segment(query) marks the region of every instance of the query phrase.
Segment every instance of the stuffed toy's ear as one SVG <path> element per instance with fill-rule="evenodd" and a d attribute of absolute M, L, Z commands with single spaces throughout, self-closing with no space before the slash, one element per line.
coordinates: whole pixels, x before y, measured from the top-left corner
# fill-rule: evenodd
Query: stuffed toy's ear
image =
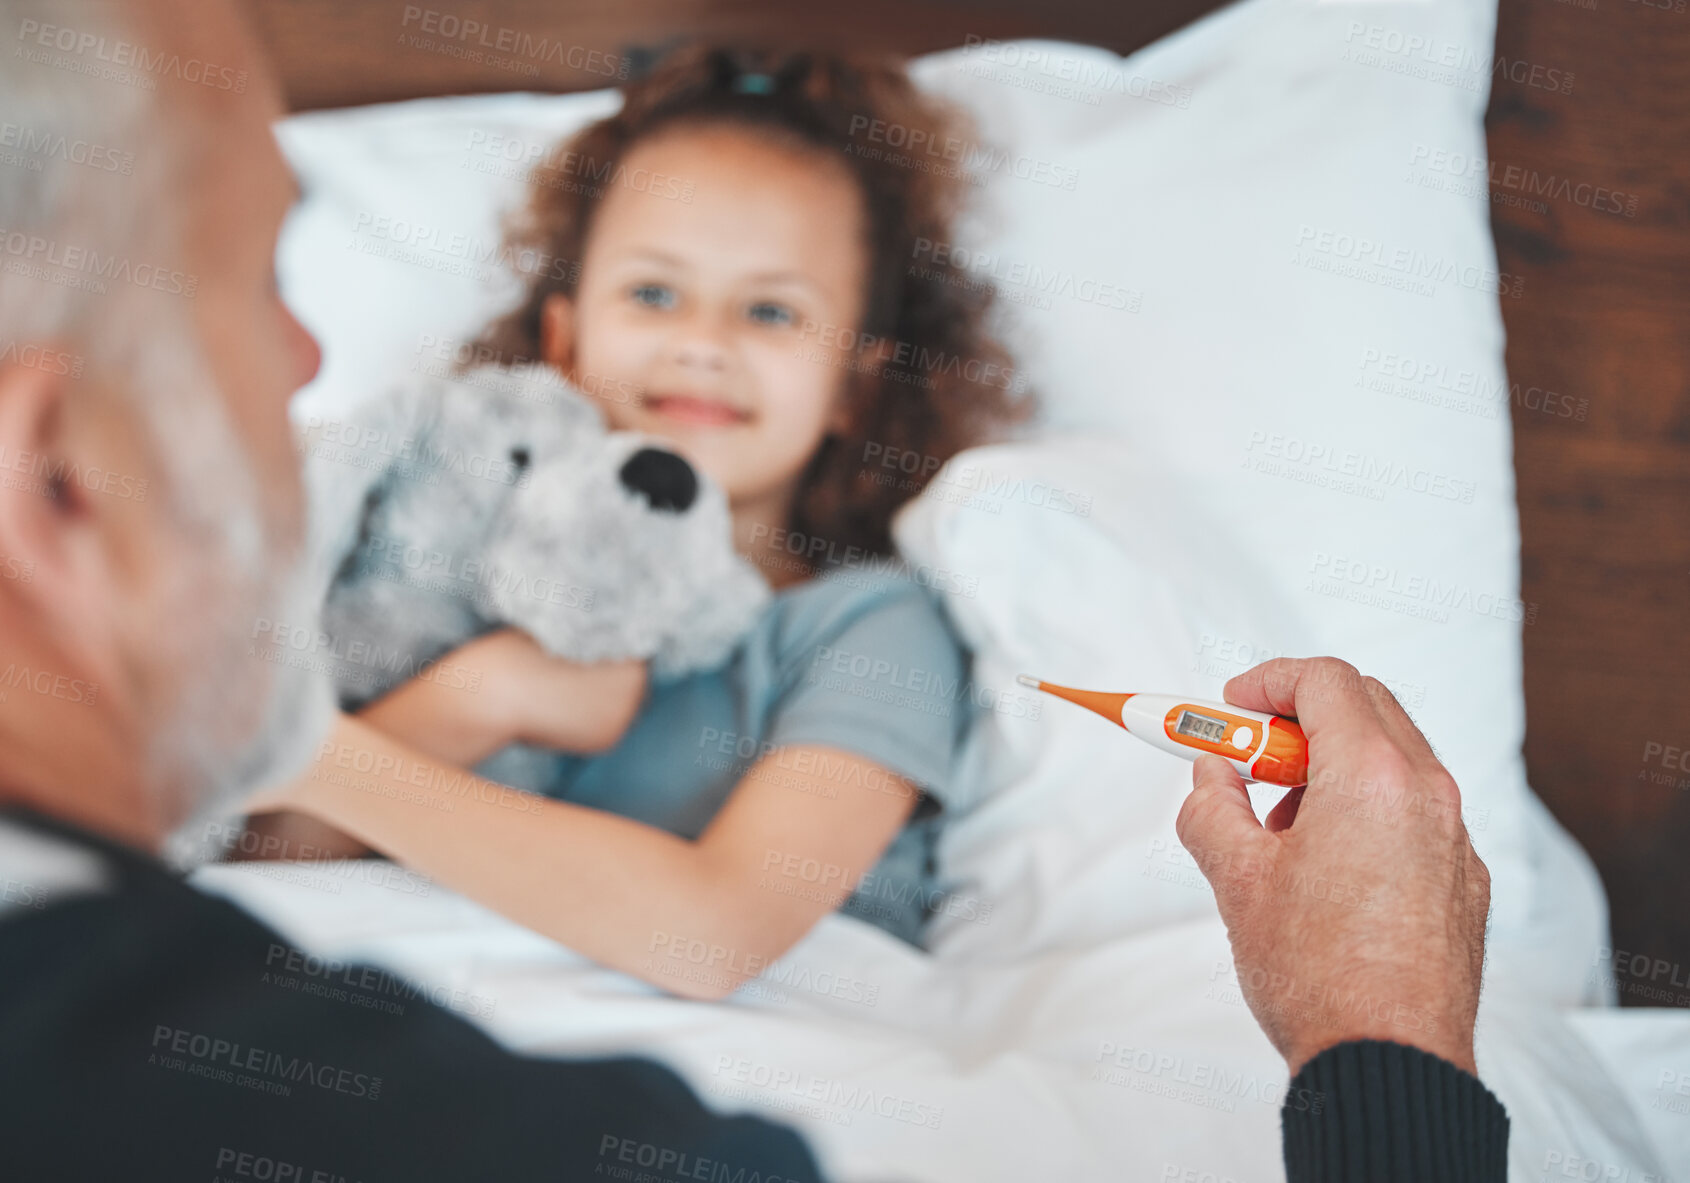
<path fill-rule="evenodd" d="M 314 585 L 325 599 L 337 570 L 357 544 L 362 526 L 399 453 L 391 441 L 413 438 L 430 402 L 413 388 L 401 387 L 356 406 L 344 415 L 312 417 L 300 438 L 307 506 L 308 536 L 307 556 Z"/>

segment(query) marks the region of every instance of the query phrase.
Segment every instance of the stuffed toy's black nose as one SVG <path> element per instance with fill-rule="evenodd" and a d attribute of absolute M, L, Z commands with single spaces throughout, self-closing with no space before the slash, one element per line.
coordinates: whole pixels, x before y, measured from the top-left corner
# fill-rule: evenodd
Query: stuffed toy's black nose
<path fill-rule="evenodd" d="M 698 479 L 691 465 L 676 453 L 653 448 L 642 448 L 631 456 L 620 469 L 619 478 L 626 488 L 645 497 L 653 509 L 682 513 L 691 507 L 698 493 Z"/>

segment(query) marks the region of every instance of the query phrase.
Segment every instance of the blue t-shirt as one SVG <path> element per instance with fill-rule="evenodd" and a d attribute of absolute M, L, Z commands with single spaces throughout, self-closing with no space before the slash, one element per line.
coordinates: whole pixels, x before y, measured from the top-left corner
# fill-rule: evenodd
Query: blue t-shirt
<path fill-rule="evenodd" d="M 766 755 L 776 764 L 770 775 L 827 796 L 837 795 L 841 778 L 826 767 L 801 767 L 786 749 L 796 745 L 821 745 L 852 753 L 888 771 L 863 783 L 918 801 L 909 820 L 872 870 L 843 882 L 855 890 L 841 909 L 918 946 L 929 911 L 940 904 L 935 845 L 944 808 L 961 805 L 951 783 L 955 756 L 969 719 L 968 657 L 929 590 L 894 574 L 839 571 L 781 590 L 723 668 L 651 686 L 634 722 L 614 749 L 594 756 L 562 756 L 548 796 L 626 816 L 686 838 L 697 838 L 748 770 Z M 842 885 L 842 873 L 778 850 L 769 852 L 759 878 L 769 890 L 803 895 Z M 820 772 L 819 784 L 803 773 Z"/>

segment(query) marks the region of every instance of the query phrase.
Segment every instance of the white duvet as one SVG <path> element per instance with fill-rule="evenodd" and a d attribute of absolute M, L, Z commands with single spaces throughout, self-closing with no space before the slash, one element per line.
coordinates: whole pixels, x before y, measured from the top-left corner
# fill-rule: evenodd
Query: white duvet
<path fill-rule="evenodd" d="M 1198 919 L 1081 948 L 994 965 L 930 957 L 852 918 L 830 917 L 765 977 L 725 1004 L 685 1001 L 593 964 L 438 887 L 334 862 L 315 866 L 219 866 L 198 872 L 198 886 L 234 897 L 325 960 L 371 960 L 407 974 L 431 998 L 478 1022 L 512 1049 L 546 1055 L 648 1054 L 672 1066 L 716 1109 L 765 1115 L 801 1128 L 831 1179 L 924 1180 L 934 1183 L 1143 1180 L 1267 1183 L 1281 1178 L 1278 1123 L 1287 1085 L 1285 1069 L 1241 1002 L 1219 919 Z M 1652 1150 L 1635 1105 L 1657 1095 L 1662 1064 L 1690 1065 L 1690 1013 L 1589 1011 L 1631 1100 L 1563 1014 L 1493 989 L 1485 996 L 1478 1051 L 1480 1073 L 1511 1112 L 1513 1179 L 1662 1179 L 1662 1155 L 1690 1163 L 1690 1118 L 1654 1108 L 1660 1151 Z M 350 990 L 327 961 L 276 973 L 278 989 Z"/>

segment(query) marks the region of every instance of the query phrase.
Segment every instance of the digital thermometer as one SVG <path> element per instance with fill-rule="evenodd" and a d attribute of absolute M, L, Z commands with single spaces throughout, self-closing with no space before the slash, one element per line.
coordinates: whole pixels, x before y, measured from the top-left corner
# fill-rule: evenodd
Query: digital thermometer
<path fill-rule="evenodd" d="M 1228 704 L 1161 694 L 1102 692 L 1068 688 L 1020 674 L 1018 682 L 1085 707 L 1117 723 L 1132 734 L 1161 749 L 1191 761 L 1206 753 L 1226 758 L 1244 779 L 1291 787 L 1307 784 L 1307 741 L 1297 721 Z"/>

